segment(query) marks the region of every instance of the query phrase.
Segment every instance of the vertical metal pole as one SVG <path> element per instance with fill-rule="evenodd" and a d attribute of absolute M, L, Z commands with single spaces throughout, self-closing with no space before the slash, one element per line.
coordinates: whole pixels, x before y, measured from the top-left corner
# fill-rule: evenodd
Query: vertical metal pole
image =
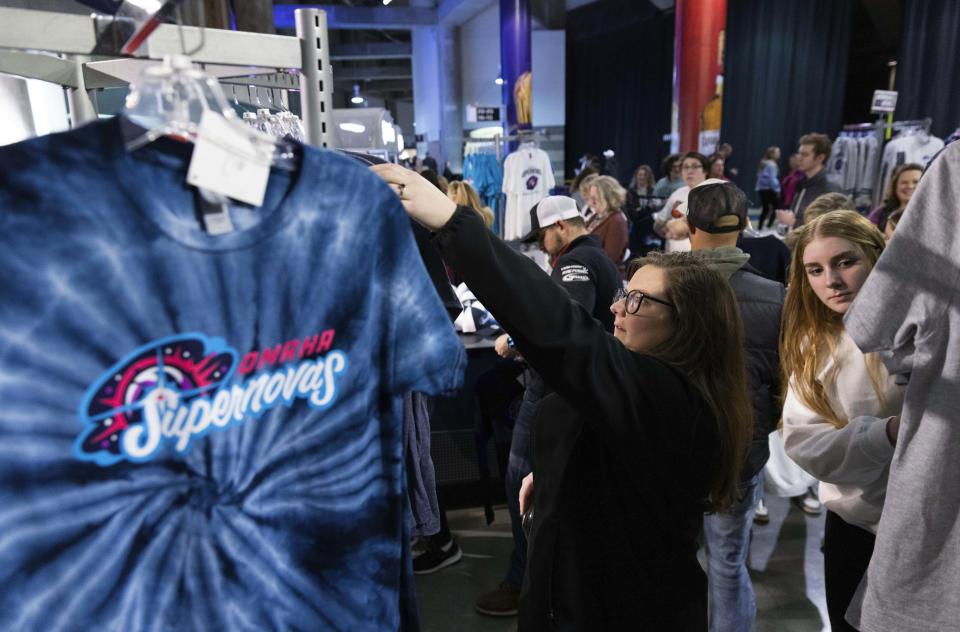
<path fill-rule="evenodd" d="M 499 237 L 503 238 L 504 232 L 506 196 L 502 192 L 498 192 L 494 209 L 495 215 L 495 222 L 494 227 Z M 504 141 L 499 133 L 494 135 L 493 140 L 495 147 L 495 152 L 498 164 L 502 171 L 505 157 L 504 152 Z"/>
<path fill-rule="evenodd" d="M 301 94 L 302 118 L 309 144 L 326 148 L 332 147 L 333 132 L 332 105 L 333 81 L 328 42 L 327 17 L 324 11 L 311 8 L 295 10 L 296 31 L 300 42 L 302 60 L 301 71 Z"/>
<path fill-rule="evenodd" d="M 68 58 L 74 63 L 74 87 L 66 88 L 70 117 L 71 127 L 75 128 L 87 122 L 98 119 L 97 112 L 90 95 L 86 89 L 83 73 L 83 67 L 88 58 L 81 56 L 73 56 Z"/>
<path fill-rule="evenodd" d="M 897 65 L 898 61 L 888 61 L 888 67 L 890 68 L 889 85 L 888 90 L 893 91 L 894 89 Z M 886 131 L 885 138 L 889 140 L 892 132 L 893 112 L 890 112 L 887 117 L 887 121 L 890 126 Z"/>

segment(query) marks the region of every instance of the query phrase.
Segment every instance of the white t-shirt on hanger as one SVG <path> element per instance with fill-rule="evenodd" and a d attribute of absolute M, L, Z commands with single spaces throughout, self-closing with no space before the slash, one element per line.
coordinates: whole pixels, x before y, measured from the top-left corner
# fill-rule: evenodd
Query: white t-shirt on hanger
<path fill-rule="evenodd" d="M 556 184 L 550 160 L 546 152 L 532 144 L 523 146 L 506 157 L 504 164 L 504 176 L 502 190 L 507 196 L 504 218 L 503 234 L 505 240 L 520 239 L 531 230 L 529 211 L 532 206 L 548 195 L 550 191 Z"/>

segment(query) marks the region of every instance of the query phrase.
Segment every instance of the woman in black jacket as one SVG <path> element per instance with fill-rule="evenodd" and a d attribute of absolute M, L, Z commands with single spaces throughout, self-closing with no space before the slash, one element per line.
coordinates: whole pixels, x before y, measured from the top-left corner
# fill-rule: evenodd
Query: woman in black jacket
<path fill-rule="evenodd" d="M 721 511 L 734 500 L 742 460 L 749 442 L 752 413 L 746 384 L 739 315 L 734 295 L 723 279 L 687 254 L 649 257 L 631 276 L 626 295 L 614 301 L 615 333 L 611 335 L 524 256 L 516 253 L 485 228 L 475 212 L 456 206 L 413 172 L 392 164 L 372 167 L 396 190 L 411 217 L 433 231 L 442 255 L 512 336 L 518 350 L 556 393 L 542 400 L 534 425 L 534 475 L 521 494 L 521 504 L 528 505 L 532 486 L 536 510 L 529 542 L 527 571 L 520 604 L 520 630 L 706 630 L 706 578 L 696 559 L 697 539 L 705 510 Z"/>

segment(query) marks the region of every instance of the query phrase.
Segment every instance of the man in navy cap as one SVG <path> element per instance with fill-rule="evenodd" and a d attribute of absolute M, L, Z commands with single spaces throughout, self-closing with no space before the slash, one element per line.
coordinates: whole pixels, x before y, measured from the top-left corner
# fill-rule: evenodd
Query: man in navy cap
<path fill-rule="evenodd" d="M 754 414 L 754 433 L 741 474 L 739 502 L 727 511 L 706 516 L 704 522 L 704 534 L 707 551 L 710 631 L 750 630 L 755 619 L 756 601 L 746 562 L 755 507 L 762 492 L 762 470 L 769 456 L 768 436 L 776 427 L 780 412 L 780 392 L 778 342 L 780 319 L 785 293 L 784 285 L 765 277 L 748 263 L 750 256 L 736 247 L 737 237 L 748 226 L 747 199 L 743 191 L 733 184 L 718 180 L 708 180 L 690 190 L 684 209 L 693 254 L 729 281 L 740 307 Z"/>

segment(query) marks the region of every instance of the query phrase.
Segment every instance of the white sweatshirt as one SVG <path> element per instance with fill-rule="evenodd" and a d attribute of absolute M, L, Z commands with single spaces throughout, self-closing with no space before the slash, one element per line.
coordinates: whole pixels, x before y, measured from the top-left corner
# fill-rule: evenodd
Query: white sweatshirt
<path fill-rule="evenodd" d="M 792 378 L 787 392 L 783 412 L 783 432 L 786 452 L 798 465 L 820 481 L 819 494 L 822 503 L 847 522 L 876 533 L 884 501 L 889 468 L 894 450 L 886 435 L 886 422 L 901 412 L 905 387 L 895 385 L 893 377 L 884 376 L 886 406 L 881 406 L 868 374 L 864 355 L 844 330 L 838 342 L 836 378 L 825 387 L 832 408 L 849 422 L 840 430 L 802 404 L 797 396 Z M 835 364 L 831 358 L 817 375 L 821 383 Z"/>
<path fill-rule="evenodd" d="M 685 206 L 691 186 L 684 186 L 677 189 L 669 196 L 661 210 L 653 214 L 653 219 L 658 220 L 669 221 L 676 218 L 685 216 L 682 212 Z M 665 252 L 687 252 L 691 250 L 689 237 L 679 240 L 665 239 Z M 675 208 L 679 213 L 674 213 Z"/>

